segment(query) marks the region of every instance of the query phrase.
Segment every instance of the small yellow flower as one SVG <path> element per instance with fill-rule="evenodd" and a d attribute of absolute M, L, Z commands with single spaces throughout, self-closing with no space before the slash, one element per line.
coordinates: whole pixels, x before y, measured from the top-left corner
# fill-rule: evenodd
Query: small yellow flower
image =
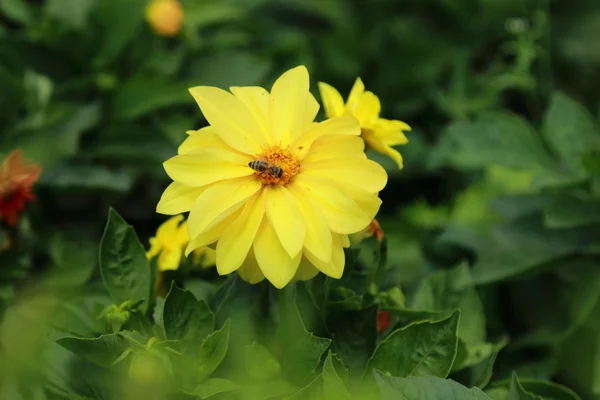
<path fill-rule="evenodd" d="M 320 271 L 334 278 L 342 277 L 345 259 L 343 248 L 350 245 L 348 236 L 365 228 L 378 212 L 381 202 L 377 194 L 387 184 L 387 174 L 381 166 L 366 157 L 357 119 L 348 116 L 336 117 L 320 123 L 313 122 L 320 106 L 309 91 L 309 76 L 305 66 L 289 70 L 276 80 L 270 92 L 260 87 L 231 87 L 231 93 L 215 87 L 193 87 L 190 91 L 210 125 L 197 131 L 188 131 L 189 136 L 179 147 L 178 154 L 164 163 L 165 170 L 174 181 L 164 192 L 157 207 L 159 213 L 173 215 L 189 211 L 188 230 L 190 240 L 186 254 L 201 246 L 216 245 L 216 269 L 221 276 L 236 271 L 245 280 L 255 284 L 266 278 L 278 289 L 292 281 L 310 279 Z"/>
<path fill-rule="evenodd" d="M 332 118 L 347 115 L 353 116 L 359 121 L 362 131 L 361 135 L 369 148 L 393 159 L 399 168 L 403 168 L 403 159 L 399 152 L 390 146 L 407 144 L 408 140 L 403 132 L 411 130 L 410 126 L 401 121 L 384 119 L 379 117 L 381 106 L 378 97 L 370 91 L 366 91 L 361 79 L 357 77 L 345 104 L 339 92 L 331 86 L 322 82 L 318 84 L 327 118 Z"/>
<path fill-rule="evenodd" d="M 146 9 L 146 18 L 149 24 L 156 34 L 162 36 L 171 37 L 175 36 L 180 32 L 183 22 L 183 18 L 184 16 L 182 7 L 178 0 L 152 0 Z"/>
<path fill-rule="evenodd" d="M 159 226 L 155 237 L 150 238 L 150 248 L 146 254 L 149 259 L 158 255 L 158 259 L 157 263 L 160 271 L 171 270 L 175 270 L 179 268 L 184 250 L 188 244 L 187 224 L 183 220 L 183 215 L 178 215 L 169 219 Z M 215 265 L 215 251 L 203 245 L 194 251 L 194 265 L 198 265 L 204 268 Z"/>

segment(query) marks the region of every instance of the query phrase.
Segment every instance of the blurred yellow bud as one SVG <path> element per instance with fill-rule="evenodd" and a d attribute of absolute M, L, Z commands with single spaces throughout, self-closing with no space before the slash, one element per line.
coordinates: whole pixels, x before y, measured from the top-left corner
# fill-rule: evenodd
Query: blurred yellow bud
<path fill-rule="evenodd" d="M 146 10 L 146 19 L 153 30 L 157 35 L 171 37 L 175 36 L 180 32 L 182 25 L 184 16 L 182 7 L 178 0 L 152 0 Z"/>

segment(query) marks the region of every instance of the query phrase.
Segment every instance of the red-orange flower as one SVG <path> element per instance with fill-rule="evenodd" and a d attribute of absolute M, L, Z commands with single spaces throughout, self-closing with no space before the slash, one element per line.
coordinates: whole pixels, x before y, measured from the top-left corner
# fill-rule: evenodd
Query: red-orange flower
<path fill-rule="evenodd" d="M 0 170 L 0 221 L 4 219 L 8 224 L 13 225 L 17 223 L 20 212 L 25 209 L 26 203 L 34 200 L 34 195 L 31 188 L 40 175 L 42 169 L 39 165 L 32 163 L 24 163 L 21 150 L 17 149 L 10 153 L 7 158 L 3 161 Z"/>
<path fill-rule="evenodd" d="M 390 312 L 386 311 L 379 311 L 377 317 L 378 318 L 377 325 L 378 332 L 381 333 L 387 329 L 389 328 L 391 321 L 391 316 Z"/>

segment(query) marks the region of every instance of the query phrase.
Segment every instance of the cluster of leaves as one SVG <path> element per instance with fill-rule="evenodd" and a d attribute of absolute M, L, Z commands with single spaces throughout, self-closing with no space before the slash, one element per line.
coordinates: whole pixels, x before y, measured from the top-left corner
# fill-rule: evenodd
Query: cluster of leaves
<path fill-rule="evenodd" d="M 507 399 L 534 398 L 538 395 L 575 400 L 580 398 L 568 388 L 543 380 L 519 379 L 516 374 L 488 385 L 497 353 L 506 343 L 503 339 L 495 343 L 486 342 L 483 308 L 466 266 L 432 275 L 423 282 L 408 306 L 390 277 L 391 269 L 386 266 L 386 243 L 368 242 L 347 252 L 348 271 L 340 281 L 323 278 L 297 283 L 278 291 L 266 283 L 251 286 L 232 275 L 213 292 L 181 288 L 173 281 L 165 297 L 154 297 L 156 275 L 135 232 L 115 211 L 111 209 L 99 252 L 100 271 L 104 289 L 99 291 L 96 303 L 107 305 L 94 321 L 94 310 L 55 297 L 51 303 L 44 296 L 27 305 L 31 314 L 50 313 L 44 318 L 51 321 L 45 332 L 29 332 L 36 349 L 49 358 L 32 356 L 37 367 L 14 364 L 5 369 L 4 395 L 10 398 L 25 398 L 34 393 L 49 399 L 194 399 L 397 399 L 461 399 L 469 397 L 480 399 Z M 20 358 L 24 339 L 5 334 L 2 358 L 12 361 Z M 378 334 L 377 315 L 379 308 L 394 314 L 394 326 Z M 18 310 L 12 317 L 5 329 L 26 328 L 27 319 Z M 381 289 L 384 281 L 388 282 L 388 290 Z M 465 386 L 447 377 L 454 378 L 465 382 Z M 68 317 L 62 307 L 74 314 Z"/>
<path fill-rule="evenodd" d="M 375 0 L 371 1 L 335 0 L 181 0 L 185 15 L 182 35 L 173 39 L 156 38 L 144 23 L 144 0 L 1 0 L 0 9 L 0 155 L 18 148 L 44 168 L 34 205 L 14 229 L 0 228 L 0 397 L 15 399 L 205 398 L 374 398 L 578 399 L 569 386 L 584 398 L 600 399 L 600 329 L 597 320 L 600 291 L 600 178 L 598 110 L 600 4 L 595 0 L 552 2 L 548 0 Z M 347 253 L 347 268 L 340 282 L 321 278 L 296 284 L 278 294 L 266 285 L 250 286 L 234 278 L 220 280 L 213 271 L 181 272 L 156 277 L 133 230 L 113 211 L 97 258 L 107 207 L 116 207 L 145 243 L 160 221 L 154 208 L 168 180 L 160 164 L 174 153 L 187 131 L 205 124 L 186 89 L 194 85 L 266 85 L 285 68 L 305 64 L 315 80 L 327 81 L 345 94 L 358 74 L 382 102 L 382 116 L 407 121 L 414 129 L 402 150 L 406 167 L 400 171 L 386 158 L 368 154 L 387 168 L 390 177 L 379 219 L 388 239 L 381 245 L 371 238 Z M 389 311 L 392 325 L 380 334 L 377 329 L 377 310 Z"/>

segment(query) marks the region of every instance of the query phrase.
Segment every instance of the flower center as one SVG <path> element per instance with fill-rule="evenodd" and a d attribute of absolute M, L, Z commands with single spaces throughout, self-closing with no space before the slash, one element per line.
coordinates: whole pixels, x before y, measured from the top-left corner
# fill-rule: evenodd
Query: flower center
<path fill-rule="evenodd" d="M 255 170 L 255 175 L 265 185 L 287 185 L 293 177 L 298 174 L 300 167 L 300 163 L 298 159 L 291 154 L 287 148 L 282 148 L 278 146 L 274 146 L 267 149 L 261 154 L 257 156 L 256 160 L 249 163 L 250 167 Z"/>

